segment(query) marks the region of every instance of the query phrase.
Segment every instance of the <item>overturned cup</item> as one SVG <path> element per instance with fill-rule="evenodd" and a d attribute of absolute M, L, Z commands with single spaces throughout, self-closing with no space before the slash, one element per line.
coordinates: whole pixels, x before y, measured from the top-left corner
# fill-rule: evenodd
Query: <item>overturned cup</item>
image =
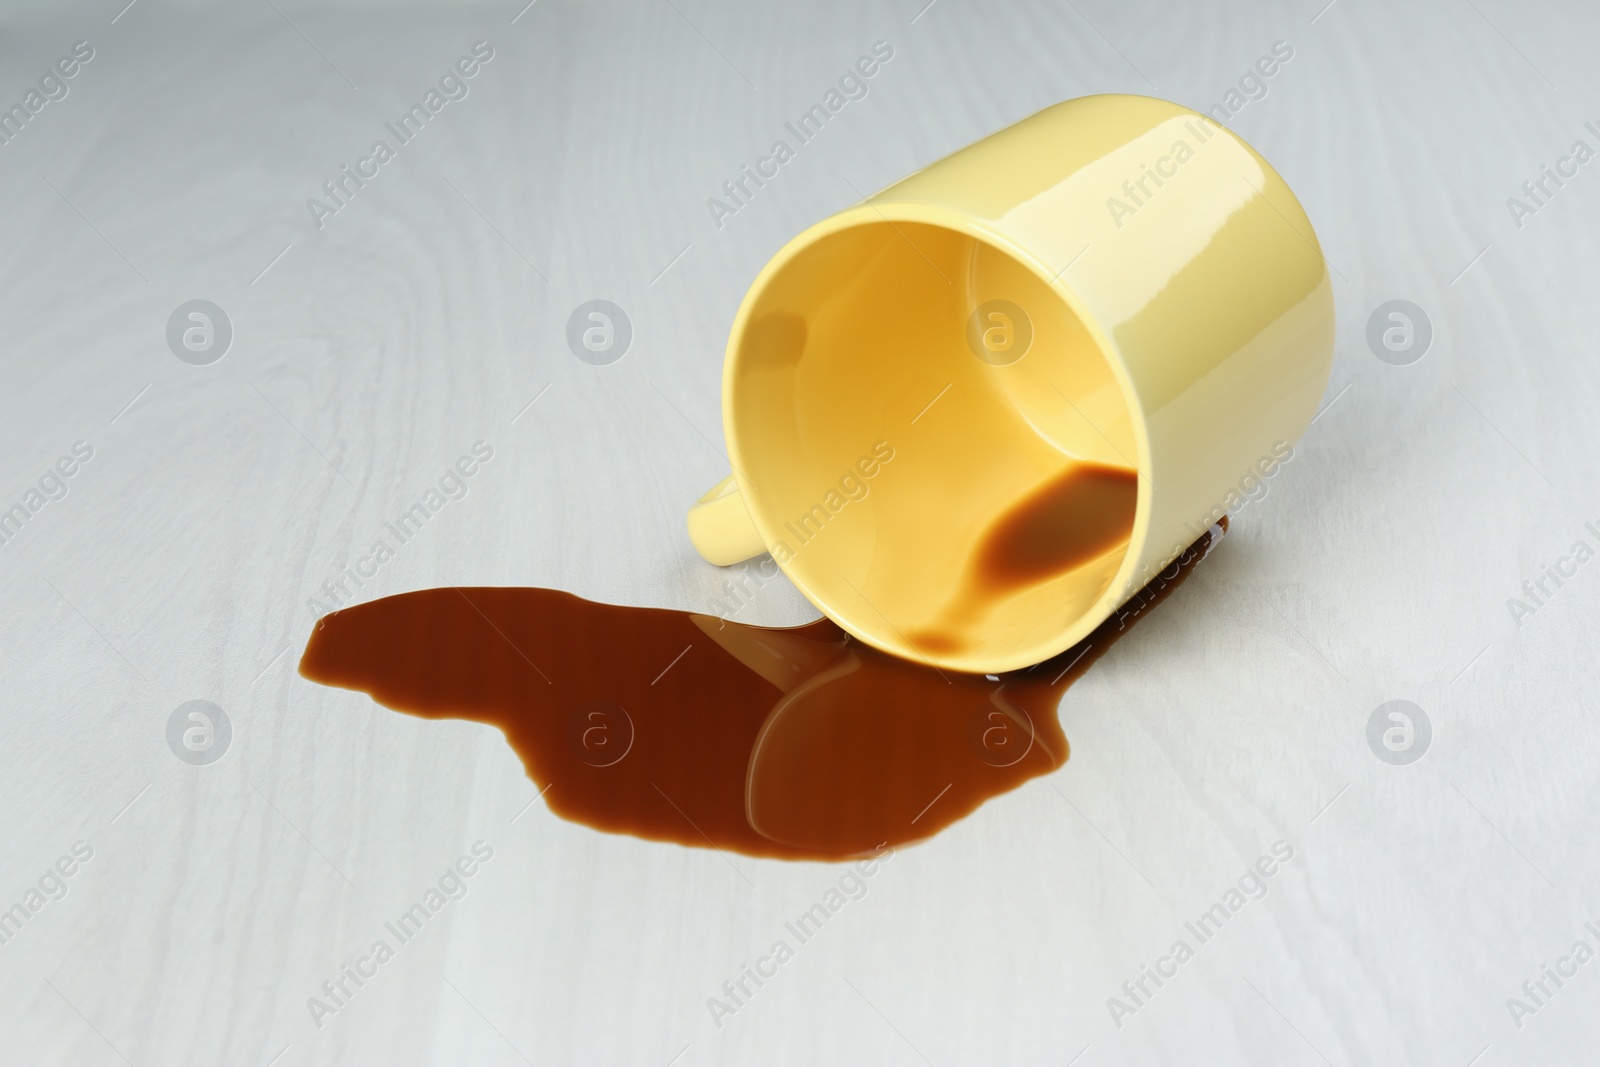
<path fill-rule="evenodd" d="M 1079 642 L 1206 530 L 1305 430 L 1329 379 L 1334 335 L 1332 280 L 1308 218 L 1282 178 L 1244 140 L 1197 112 L 1147 96 L 1101 95 L 1059 103 L 967 147 L 797 235 L 757 275 L 731 327 L 724 370 L 723 422 L 733 472 L 689 510 L 689 536 L 704 559 L 725 566 L 767 551 L 815 606 L 858 639 L 895 655 L 953 670 L 994 673 L 1035 664 Z"/>

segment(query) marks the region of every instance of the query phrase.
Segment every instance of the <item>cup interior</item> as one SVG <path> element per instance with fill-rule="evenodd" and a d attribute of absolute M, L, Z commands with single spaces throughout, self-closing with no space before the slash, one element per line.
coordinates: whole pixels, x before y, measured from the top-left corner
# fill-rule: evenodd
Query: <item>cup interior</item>
<path fill-rule="evenodd" d="M 1071 646 L 1075 624 L 1107 597 L 1146 502 L 1134 414 L 1114 364 L 1047 275 L 977 235 L 928 222 L 874 216 L 793 243 L 765 272 L 742 307 L 731 344 L 724 405 L 730 451 L 752 517 L 784 571 L 824 611 L 859 638 L 890 652 L 960 670 L 989 672 L 1029 665 Z"/>

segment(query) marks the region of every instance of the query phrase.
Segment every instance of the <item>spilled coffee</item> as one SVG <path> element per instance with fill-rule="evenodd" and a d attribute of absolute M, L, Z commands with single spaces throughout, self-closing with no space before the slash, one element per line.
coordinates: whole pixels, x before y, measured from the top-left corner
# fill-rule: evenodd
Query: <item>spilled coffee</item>
<path fill-rule="evenodd" d="M 1225 522 L 1197 540 L 1167 573 L 1075 647 L 1044 663 L 995 677 L 944 672 L 885 654 L 856 641 L 828 619 L 793 628 L 758 627 L 688 612 L 597 604 L 554 589 L 444 587 L 401 594 L 337 611 L 319 620 L 300 663 L 300 673 L 314 682 L 366 692 L 384 706 L 425 718 L 473 720 L 500 728 L 555 815 L 604 831 L 766 857 L 821 860 L 846 858 L 929 836 L 975 810 L 986 800 L 1063 765 L 1069 750 L 1056 713 L 1062 693 L 1149 607 L 1170 593 L 1220 538 Z"/>

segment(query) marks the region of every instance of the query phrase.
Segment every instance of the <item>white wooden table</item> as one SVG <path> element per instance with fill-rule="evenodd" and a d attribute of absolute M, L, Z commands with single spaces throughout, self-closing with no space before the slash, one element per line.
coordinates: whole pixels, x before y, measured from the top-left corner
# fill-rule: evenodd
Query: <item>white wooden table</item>
<path fill-rule="evenodd" d="M 1547 1064 L 1593 1062 L 1600 962 L 1562 963 L 1596 911 L 1600 563 L 1586 561 L 1519 620 L 1506 603 L 1600 525 L 1598 161 L 1585 164 L 1518 226 L 1506 201 L 1581 140 L 1600 150 L 1595 9 L 1551 1 L 1122 4 L 720 3 L 500 4 L 423 17 L 387 7 L 258 6 L 197 14 L 96 0 L 5 15 L 0 105 L 16 103 L 82 39 L 94 52 L 0 151 L 0 507 L 28 515 L 0 549 L 0 909 L 22 906 L 0 948 L 0 1064 L 542 1064 Z M 1305 203 L 1337 271 L 1340 340 L 1328 405 L 1288 464 L 1196 576 L 1066 696 L 1071 761 L 895 859 L 719 1030 L 706 1005 L 843 874 L 837 865 L 763 861 L 603 835 L 551 817 L 496 732 L 473 724 L 416 721 L 295 675 L 316 597 L 479 440 L 494 457 L 360 588 L 361 599 L 449 582 L 553 586 L 605 601 L 706 610 L 723 580 L 687 544 L 684 507 L 725 472 L 719 423 L 720 351 L 745 284 L 788 236 L 858 197 L 1053 101 L 1101 91 L 1152 93 L 1210 109 L 1280 40 L 1294 54 L 1229 121 L 1279 168 Z M 868 88 L 720 227 L 706 204 L 880 39 L 894 49 Z M 328 1014 L 307 1006 L 478 841 L 492 851 L 453 901 Z M 367 163 L 374 141 L 481 39 L 494 55 L 392 160 Z M 625 308 L 634 336 L 621 362 L 592 367 L 567 350 L 568 314 L 596 297 Z M 1434 337 L 1421 361 L 1394 367 L 1368 349 L 1367 318 L 1393 298 L 1424 308 Z M 224 359 L 192 366 L 168 348 L 168 317 L 197 298 L 221 307 L 234 332 Z M 1387 700 L 1412 700 L 1432 724 L 1425 758 L 1393 766 L 1368 747 L 1368 718 Z M 193 766 L 168 747 L 168 718 L 191 699 L 222 707 L 233 731 L 221 759 Z M 1187 929 L 1281 840 L 1294 855 L 1204 944 Z M 778 580 L 740 618 L 778 625 L 815 614 Z M 370 174 L 332 215 L 306 206 L 347 165 Z M 1175 974 L 1131 997 L 1146 964 Z M 1577 974 L 1532 990 L 1548 964 Z M 1193 957 L 1161 963 L 1181 938 Z"/>

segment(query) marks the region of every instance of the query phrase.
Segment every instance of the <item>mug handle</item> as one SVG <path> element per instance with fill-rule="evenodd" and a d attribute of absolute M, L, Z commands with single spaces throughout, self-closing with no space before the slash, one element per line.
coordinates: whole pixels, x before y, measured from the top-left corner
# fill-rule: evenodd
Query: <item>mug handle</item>
<path fill-rule="evenodd" d="M 689 536 L 695 548 L 706 561 L 718 566 L 728 566 L 767 552 L 767 546 L 750 518 L 732 473 L 700 498 L 688 512 L 687 521 Z"/>

